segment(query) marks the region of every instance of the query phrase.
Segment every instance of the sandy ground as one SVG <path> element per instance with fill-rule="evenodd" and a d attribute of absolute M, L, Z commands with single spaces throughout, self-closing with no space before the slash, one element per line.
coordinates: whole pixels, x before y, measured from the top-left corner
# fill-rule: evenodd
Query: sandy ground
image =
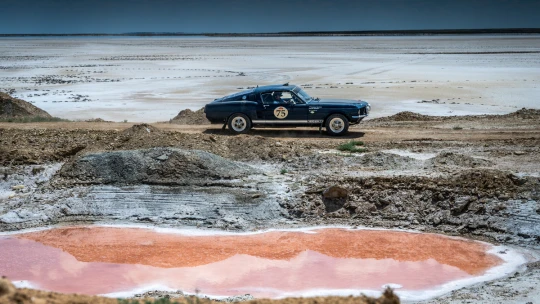
<path fill-rule="evenodd" d="M 197 110 L 214 99 L 247 87 L 288 82 L 301 85 L 313 96 L 368 100 L 373 106 L 372 117 L 384 116 L 406 110 L 435 115 L 455 115 L 493 113 L 497 114 L 508 113 L 523 107 L 536 107 L 540 98 L 540 37 L 536 35 L 496 36 L 377 37 L 233 38 L 184 37 L 178 38 L 0 38 L 0 88 L 15 89 L 14 97 L 22 98 L 58 117 L 83 120 L 100 117 L 106 120 L 144 122 L 167 121 L 186 108 Z"/>

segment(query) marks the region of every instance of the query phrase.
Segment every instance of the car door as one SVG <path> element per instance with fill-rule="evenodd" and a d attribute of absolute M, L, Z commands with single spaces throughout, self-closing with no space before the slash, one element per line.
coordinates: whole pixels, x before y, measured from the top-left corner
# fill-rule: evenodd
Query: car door
<path fill-rule="evenodd" d="M 307 121 L 307 106 L 304 104 L 296 104 L 291 93 L 287 91 L 281 91 L 282 96 L 281 100 L 276 100 L 274 92 L 269 92 L 261 94 L 263 102 L 265 123 L 270 124 L 305 124 Z"/>

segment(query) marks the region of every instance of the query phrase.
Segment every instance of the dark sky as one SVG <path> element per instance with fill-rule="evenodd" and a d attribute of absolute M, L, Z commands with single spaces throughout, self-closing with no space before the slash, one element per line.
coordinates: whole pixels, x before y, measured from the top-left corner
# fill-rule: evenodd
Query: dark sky
<path fill-rule="evenodd" d="M 114 33 L 137 32 L 183 32 L 194 33 L 209 32 L 228 33 L 298 31 L 445 29 L 540 27 L 540 0 L 335 0 L 331 1 L 319 0 L 293 0 L 287 1 L 249 0 L 69 0 L 0 0 L 0 33 Z"/>

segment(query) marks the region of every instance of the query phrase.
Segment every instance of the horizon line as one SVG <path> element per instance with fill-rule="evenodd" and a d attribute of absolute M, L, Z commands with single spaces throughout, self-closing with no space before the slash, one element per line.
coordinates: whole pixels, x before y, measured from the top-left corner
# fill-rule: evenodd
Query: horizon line
<path fill-rule="evenodd" d="M 35 36 L 327 36 L 331 35 L 338 36 L 386 35 L 410 35 L 433 34 L 528 34 L 540 33 L 540 28 L 484 28 L 482 29 L 443 29 L 399 30 L 354 30 L 332 31 L 297 31 L 275 32 L 252 32 L 244 33 L 230 32 L 226 33 L 212 32 L 163 32 L 159 31 L 151 32 L 141 31 L 118 33 L 0 33 L 0 37 Z"/>

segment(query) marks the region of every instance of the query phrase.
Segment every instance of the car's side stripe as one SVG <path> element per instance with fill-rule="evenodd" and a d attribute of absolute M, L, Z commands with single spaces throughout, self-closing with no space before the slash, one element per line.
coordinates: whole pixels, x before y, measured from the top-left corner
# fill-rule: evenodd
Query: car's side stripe
<path fill-rule="evenodd" d="M 257 124 L 296 124 L 315 123 L 321 123 L 324 121 L 320 120 L 267 120 L 252 120 L 252 123 Z"/>

